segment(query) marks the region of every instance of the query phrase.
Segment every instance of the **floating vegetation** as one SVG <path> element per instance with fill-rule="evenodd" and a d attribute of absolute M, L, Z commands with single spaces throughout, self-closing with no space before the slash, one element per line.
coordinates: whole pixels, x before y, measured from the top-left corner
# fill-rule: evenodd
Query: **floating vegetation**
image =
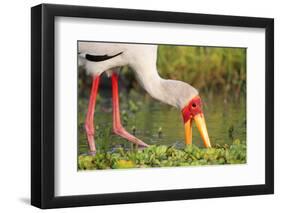
<path fill-rule="evenodd" d="M 238 164 L 242 164 L 246 163 L 246 142 L 242 142 L 237 138 L 230 146 L 228 145 L 222 146 L 218 145 L 213 148 L 200 148 L 194 145 L 187 145 L 181 149 L 174 146 L 154 145 L 144 149 L 134 149 L 126 150 L 120 147 L 111 152 L 99 152 L 94 156 L 79 155 L 78 166 L 79 170 L 111 169 L 120 169 L 139 168 L 162 167 L 194 166 L 209 165 Z"/>

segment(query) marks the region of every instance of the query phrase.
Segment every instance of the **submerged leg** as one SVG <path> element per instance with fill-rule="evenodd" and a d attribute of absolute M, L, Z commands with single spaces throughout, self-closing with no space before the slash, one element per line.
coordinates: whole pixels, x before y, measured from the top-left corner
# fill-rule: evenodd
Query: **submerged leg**
<path fill-rule="evenodd" d="M 118 135 L 126 139 L 131 142 L 140 146 L 147 147 L 148 147 L 148 145 L 139 139 L 127 132 L 124 128 L 121 123 L 120 114 L 119 103 L 118 84 L 118 77 L 116 73 L 113 73 L 112 76 L 112 96 L 113 114 L 113 132 Z"/>
<path fill-rule="evenodd" d="M 100 78 L 100 76 L 93 76 L 92 86 L 91 90 L 90 99 L 89 101 L 87 115 L 86 114 L 85 128 L 87 136 L 88 143 L 89 149 L 89 154 L 94 155 L 96 152 L 96 150 L 94 138 L 94 114 L 95 110 L 96 98 L 98 90 Z"/>

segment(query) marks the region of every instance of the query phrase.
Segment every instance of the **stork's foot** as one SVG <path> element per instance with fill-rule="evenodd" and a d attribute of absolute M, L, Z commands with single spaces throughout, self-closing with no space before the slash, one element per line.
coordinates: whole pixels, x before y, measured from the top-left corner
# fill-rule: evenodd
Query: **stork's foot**
<path fill-rule="evenodd" d="M 87 152 L 82 153 L 79 155 L 84 156 L 95 156 L 96 154 L 96 152 L 87 151 Z"/>
<path fill-rule="evenodd" d="M 126 139 L 131 142 L 141 147 L 148 147 L 149 145 L 145 143 L 141 140 L 137 138 L 131 134 L 126 131 L 123 127 L 118 127 L 120 128 L 113 128 L 113 132 L 118 135 L 125 139 Z"/>
<path fill-rule="evenodd" d="M 87 155 L 88 154 L 90 156 L 95 156 L 96 155 L 96 151 L 88 151 Z"/>
<path fill-rule="evenodd" d="M 86 128 L 87 136 L 87 140 L 89 149 L 88 154 L 89 155 L 90 155 L 94 156 L 96 153 L 96 149 L 94 136 L 92 132 L 90 133 L 89 134 Z"/>

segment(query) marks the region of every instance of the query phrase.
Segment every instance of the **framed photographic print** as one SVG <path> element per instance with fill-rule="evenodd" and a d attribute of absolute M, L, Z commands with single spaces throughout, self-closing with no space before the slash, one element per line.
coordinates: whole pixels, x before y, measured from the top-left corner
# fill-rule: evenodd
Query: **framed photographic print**
<path fill-rule="evenodd" d="M 274 193 L 274 185 L 274 20 L 269 18 L 245 17 L 107 8 L 43 4 L 31 8 L 31 59 L 32 133 L 31 148 L 31 204 L 41 208 L 51 208 L 174 200 L 266 194 Z"/>

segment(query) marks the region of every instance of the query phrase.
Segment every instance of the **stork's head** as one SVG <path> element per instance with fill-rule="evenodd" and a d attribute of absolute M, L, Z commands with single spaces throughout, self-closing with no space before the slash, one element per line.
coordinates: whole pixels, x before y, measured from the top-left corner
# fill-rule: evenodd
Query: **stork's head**
<path fill-rule="evenodd" d="M 192 142 L 192 124 L 194 120 L 198 129 L 204 143 L 205 147 L 211 147 L 211 145 L 206 126 L 204 115 L 202 109 L 202 103 L 201 99 L 198 95 L 194 97 L 187 103 L 187 105 L 182 108 L 182 113 L 184 122 L 185 130 L 185 143 L 187 144 L 191 144 Z"/>
<path fill-rule="evenodd" d="M 160 100 L 165 103 L 169 104 L 178 108 L 181 109 L 182 114 L 184 122 L 185 130 L 185 140 L 186 144 L 192 144 L 192 125 L 193 121 L 194 121 L 199 131 L 204 143 L 205 147 L 211 147 L 211 146 L 207 130 L 202 108 L 202 102 L 197 90 L 186 82 L 175 80 L 168 80 L 160 79 L 161 84 L 162 85 L 158 87 L 154 85 L 151 90 L 151 94 L 155 94 L 152 96 Z M 157 90 L 157 88 L 161 88 L 161 90 Z"/>

